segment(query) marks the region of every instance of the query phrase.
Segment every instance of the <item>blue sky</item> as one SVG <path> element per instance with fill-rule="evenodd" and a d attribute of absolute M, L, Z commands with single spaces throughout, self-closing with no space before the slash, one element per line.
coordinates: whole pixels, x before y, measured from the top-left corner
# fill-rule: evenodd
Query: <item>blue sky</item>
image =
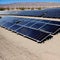
<path fill-rule="evenodd" d="M 60 0 L 0 0 L 0 4 L 7 4 L 19 2 L 60 2 Z"/>

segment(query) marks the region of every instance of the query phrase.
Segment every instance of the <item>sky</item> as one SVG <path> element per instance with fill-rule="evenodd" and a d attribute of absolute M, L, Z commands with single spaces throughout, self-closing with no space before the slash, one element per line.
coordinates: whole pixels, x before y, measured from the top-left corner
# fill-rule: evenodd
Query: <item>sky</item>
<path fill-rule="evenodd" d="M 0 0 L 0 4 L 9 4 L 19 2 L 60 2 L 60 0 Z"/>

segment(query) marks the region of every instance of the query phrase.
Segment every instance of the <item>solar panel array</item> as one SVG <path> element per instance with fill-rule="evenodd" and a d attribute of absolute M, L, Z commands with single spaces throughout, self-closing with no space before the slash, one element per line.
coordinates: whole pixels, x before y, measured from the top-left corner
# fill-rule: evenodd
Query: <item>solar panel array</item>
<path fill-rule="evenodd" d="M 37 42 L 42 42 L 46 40 L 48 38 L 55 34 L 59 31 L 60 31 L 60 21 L 56 21 L 46 20 L 37 19 L 25 18 L 9 17 L 8 15 L 8 17 L 4 17 L 0 18 L 0 27 L 3 27 L 11 31 L 16 32 L 16 33 L 24 36 L 25 37 L 27 37 Z"/>
<path fill-rule="evenodd" d="M 38 10 L 32 10 L 28 11 L 30 10 L 25 11 L 27 10 L 23 11 L 0 11 L 0 15 L 1 14 L 13 15 L 22 16 L 31 16 L 42 17 L 55 18 L 60 18 L 60 8 L 48 8 L 50 9 Z"/>

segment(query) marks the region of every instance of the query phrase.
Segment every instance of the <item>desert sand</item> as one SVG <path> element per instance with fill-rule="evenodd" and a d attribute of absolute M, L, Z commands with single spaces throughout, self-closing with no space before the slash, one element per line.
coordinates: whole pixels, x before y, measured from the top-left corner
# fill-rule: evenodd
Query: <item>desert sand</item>
<path fill-rule="evenodd" d="M 24 37 L 12 32 L 0 27 L 0 60 L 60 60 L 60 33 L 57 34 L 53 36 L 54 37 L 48 40 L 43 43 L 38 43 L 33 41 L 29 39 Z"/>

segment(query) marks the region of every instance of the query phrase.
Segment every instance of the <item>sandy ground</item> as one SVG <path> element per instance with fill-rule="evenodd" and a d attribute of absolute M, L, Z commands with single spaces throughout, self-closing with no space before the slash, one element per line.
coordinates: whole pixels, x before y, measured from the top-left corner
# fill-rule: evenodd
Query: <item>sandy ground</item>
<path fill-rule="evenodd" d="M 6 30 L 2 28 L 0 28 L 0 60 L 60 60 L 60 45 L 59 47 L 60 43 L 60 37 L 59 39 L 60 35 L 60 34 L 55 35 L 53 38 L 47 41 L 44 42 L 46 43 L 39 44 L 29 39 L 28 39 L 16 34 L 17 33 L 13 33 L 10 31 Z"/>
<path fill-rule="evenodd" d="M 43 43 L 39 44 L 29 39 L 22 36 L 18 35 L 17 34 L 12 32 L 0 27 L 0 60 L 60 60 L 60 33 L 56 35 L 53 36 L 53 38 L 48 40 Z"/>

